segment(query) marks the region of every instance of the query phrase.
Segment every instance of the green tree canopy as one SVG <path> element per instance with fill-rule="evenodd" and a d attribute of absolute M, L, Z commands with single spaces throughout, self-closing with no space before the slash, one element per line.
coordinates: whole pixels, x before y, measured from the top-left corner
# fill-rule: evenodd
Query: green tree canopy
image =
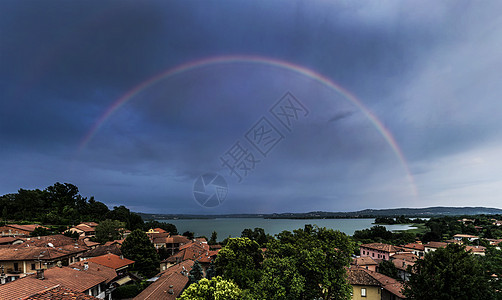
<path fill-rule="evenodd" d="M 398 270 L 394 263 L 388 260 L 384 260 L 380 262 L 378 266 L 378 272 L 380 273 L 388 276 L 395 279 L 400 279 L 398 275 Z"/>
<path fill-rule="evenodd" d="M 224 281 L 222 277 L 218 276 L 210 280 L 205 278 L 196 283 L 191 284 L 182 294 L 179 299 L 184 300 L 237 300 L 242 299 L 242 292 L 238 286 L 231 281 L 225 280 Z"/>
<path fill-rule="evenodd" d="M 99 223 L 99 224 L 96 228 L 96 241 L 100 243 L 104 243 L 108 241 L 111 241 L 116 240 L 121 238 L 121 234 L 120 230 L 124 228 L 126 224 L 117 220 L 111 220 L 107 219 Z"/>
<path fill-rule="evenodd" d="M 217 275 L 222 275 L 226 279 L 230 279 L 236 282 L 241 288 L 246 289 L 251 288 L 259 280 L 261 272 L 261 263 L 263 260 L 263 255 L 258 243 L 247 238 L 230 238 L 226 246 L 220 250 L 216 259 L 215 264 Z"/>
<path fill-rule="evenodd" d="M 217 242 L 217 232 L 215 231 L 213 231 L 211 235 L 211 237 L 209 241 L 208 242 L 209 245 L 215 245 Z"/>
<path fill-rule="evenodd" d="M 201 279 L 203 278 L 203 270 L 199 263 L 196 261 L 193 266 L 191 271 L 189 273 L 189 282 L 192 283 L 197 282 Z"/>
<path fill-rule="evenodd" d="M 261 247 L 265 247 L 271 236 L 266 234 L 263 228 L 254 228 L 254 230 L 247 228 L 242 231 L 241 236 L 242 237 L 246 237 L 257 242 Z"/>
<path fill-rule="evenodd" d="M 354 244 L 348 236 L 338 231 L 306 225 L 304 229 L 299 229 L 292 232 L 285 231 L 277 235 L 277 239 L 268 244 L 264 266 L 264 275 L 259 285 L 260 289 L 259 294 L 268 299 L 316 299 L 320 298 L 327 299 L 350 299 L 351 287 L 347 281 L 345 267 L 349 265 L 354 248 Z M 272 276 L 283 273 L 289 274 L 283 278 L 272 280 Z"/>
<path fill-rule="evenodd" d="M 157 274 L 160 261 L 156 249 L 150 241 L 147 235 L 140 229 L 135 229 L 131 234 L 127 236 L 121 247 L 121 250 L 124 256 L 127 258 L 135 261 L 134 269 L 144 276 L 151 277 Z"/>
<path fill-rule="evenodd" d="M 305 289 L 306 279 L 300 272 L 297 266 L 297 262 L 291 257 L 287 257 L 283 258 L 269 258 L 264 261 L 261 279 L 254 288 L 254 295 L 259 299 L 292 300 L 297 299 L 301 299 Z"/>
<path fill-rule="evenodd" d="M 476 300 L 495 299 L 494 292 L 489 283 L 489 279 L 482 267 L 477 258 L 473 255 L 465 251 L 465 247 L 457 244 L 449 244 L 446 248 L 442 248 L 432 252 L 426 253 L 423 259 L 417 261 L 413 267 L 413 272 L 408 282 L 406 283 L 404 293 L 409 299 L 447 299 L 455 299 Z"/>

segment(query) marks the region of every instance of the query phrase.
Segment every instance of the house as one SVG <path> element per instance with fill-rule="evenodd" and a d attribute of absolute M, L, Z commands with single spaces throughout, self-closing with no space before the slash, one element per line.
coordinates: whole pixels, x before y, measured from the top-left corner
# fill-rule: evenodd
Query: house
<path fill-rule="evenodd" d="M 470 252 L 475 255 L 485 256 L 486 247 L 480 246 L 469 246 L 469 245 L 464 249 L 468 252 Z"/>
<path fill-rule="evenodd" d="M 352 288 L 352 300 L 360 300 L 364 299 L 371 300 L 381 300 L 381 290 L 380 283 L 361 268 L 352 268 L 352 267 L 347 270 L 347 274 L 348 280 Z"/>
<path fill-rule="evenodd" d="M 369 256 L 375 259 L 389 260 L 391 255 L 398 252 L 402 251 L 402 249 L 403 248 L 392 245 L 381 243 L 372 243 L 368 244 L 364 244 L 360 245 L 360 255 L 361 257 L 365 256 Z"/>
<path fill-rule="evenodd" d="M 95 236 L 95 232 L 96 228 L 98 225 L 98 223 L 92 222 L 83 222 L 65 231 L 66 232 L 78 233 L 80 237 L 91 237 Z"/>
<path fill-rule="evenodd" d="M 6 284 L 0 285 L 0 299 L 7 300 L 24 299 L 39 294 L 43 293 L 58 286 L 71 290 L 75 292 L 82 293 L 102 299 L 107 299 L 111 300 L 111 293 L 106 283 L 108 279 L 106 276 L 101 276 L 94 272 L 90 272 L 86 268 L 81 269 L 62 266 L 45 270 L 41 269 L 37 270 L 36 274 L 30 275 Z"/>
<path fill-rule="evenodd" d="M 110 253 L 114 254 L 118 256 L 122 256 L 122 252 L 117 244 L 112 244 L 110 245 L 100 245 L 93 249 L 91 249 L 87 251 L 80 255 L 80 259 L 83 260 L 94 257 L 105 255 L 109 253 Z"/>
<path fill-rule="evenodd" d="M 134 264 L 134 261 L 111 253 L 109 253 L 104 255 L 95 257 L 89 258 L 85 261 L 96 263 L 113 269 L 120 275 L 125 274 L 127 269 L 130 265 Z"/>
<path fill-rule="evenodd" d="M 100 276 L 106 278 L 105 282 L 109 288 L 111 292 L 114 288 L 125 284 L 137 279 L 136 277 L 132 275 L 127 272 L 124 272 L 122 268 L 116 269 L 112 267 L 105 266 L 101 264 L 95 263 L 91 261 L 80 261 L 69 266 L 75 269 L 83 270 Z"/>
<path fill-rule="evenodd" d="M 453 237 L 453 239 L 459 241 L 464 241 L 462 240 L 466 239 L 470 242 L 474 242 L 472 241 L 479 239 L 479 236 L 470 235 L 466 234 L 455 234 Z"/>
<path fill-rule="evenodd" d="M 49 229 L 47 228 L 37 224 L 22 225 L 14 224 L 5 224 L 7 225 L 0 226 L 0 231 L 2 236 L 30 236 L 33 231 L 37 228 L 40 227 L 45 229 Z"/>
<path fill-rule="evenodd" d="M 150 228 L 146 233 L 147 235 L 153 233 L 168 233 L 168 232 L 161 228 Z"/>
<path fill-rule="evenodd" d="M 76 292 L 72 290 L 59 286 L 61 285 L 57 285 L 53 287 L 41 292 L 37 292 L 36 294 L 32 295 L 24 300 L 46 300 L 50 299 L 59 300 L 98 300 L 99 298 L 85 294 L 80 292 Z"/>
<path fill-rule="evenodd" d="M 352 300 L 396 300 L 405 299 L 405 297 L 402 293 L 403 285 L 396 280 L 382 274 L 359 267 L 350 267 L 347 271 L 348 280 L 352 287 Z"/>
<path fill-rule="evenodd" d="M 211 257 L 209 249 L 209 245 L 198 242 L 193 241 L 189 243 L 181 246 L 180 247 L 179 251 L 175 254 L 162 261 L 160 265 L 160 270 L 165 270 L 174 265 L 182 262 L 188 260 L 198 261 L 202 259 L 204 264 L 207 260 L 209 265 L 211 260 L 210 257 Z"/>
<path fill-rule="evenodd" d="M 51 243 L 42 244 L 37 238 L 36 240 L 28 241 L 22 244 L 6 246 L 0 246 L 0 263 L 4 269 L 6 276 L 6 283 L 23 277 L 30 274 L 35 273 L 37 269 L 49 269 L 59 264 L 66 266 L 74 262 L 78 261 L 78 255 L 88 250 L 85 246 L 72 244 L 68 245 L 56 244 L 56 246 Z"/>
<path fill-rule="evenodd" d="M 419 243 L 411 243 L 407 244 L 402 246 L 402 247 L 404 251 L 413 253 L 415 255 L 418 257 L 423 257 L 425 252 L 425 247 L 423 244 Z"/>
<path fill-rule="evenodd" d="M 355 257 L 350 264 L 352 266 L 354 266 L 364 268 L 372 271 L 376 271 L 378 264 L 374 259 L 369 256 L 365 256 L 363 257 Z"/>
<path fill-rule="evenodd" d="M 404 252 L 402 253 L 398 253 L 391 256 L 391 261 L 395 266 L 398 272 L 398 275 L 400 279 L 404 281 L 408 281 L 409 280 L 411 276 L 411 272 L 409 268 L 414 266 L 416 261 L 419 258 L 414 253 L 410 252 Z"/>
<path fill-rule="evenodd" d="M 194 264 L 194 260 L 187 260 L 172 266 L 158 274 L 154 279 L 155 281 L 133 299 L 136 300 L 161 300 L 159 299 L 175 300 L 182 292 L 189 281 L 188 275 Z"/>
<path fill-rule="evenodd" d="M 172 254 L 176 253 L 180 248 L 180 246 L 187 244 L 191 241 L 190 240 L 184 236 L 180 235 L 176 235 L 172 236 L 156 237 L 153 239 L 153 243 L 156 249 L 158 249 L 164 247 Z"/>
<path fill-rule="evenodd" d="M 427 253 L 434 251 L 435 251 L 439 248 L 445 248 L 447 245 L 447 243 L 443 242 L 436 242 L 432 241 L 424 245 L 424 252 Z"/>

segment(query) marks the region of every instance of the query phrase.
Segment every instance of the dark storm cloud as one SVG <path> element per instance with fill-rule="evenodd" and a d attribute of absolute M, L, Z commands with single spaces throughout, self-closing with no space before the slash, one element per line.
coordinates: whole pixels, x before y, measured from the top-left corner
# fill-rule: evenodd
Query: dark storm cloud
<path fill-rule="evenodd" d="M 56 181 L 70 181 L 78 185 L 83 193 L 113 204 L 123 204 L 146 211 L 160 204 L 176 212 L 205 212 L 190 197 L 192 182 L 202 172 L 213 170 L 225 173 L 218 158 L 255 123 L 286 90 L 292 92 L 310 108 L 310 116 L 297 126 L 243 184 L 232 185 L 233 197 L 217 212 L 273 212 L 288 206 L 293 211 L 342 209 L 342 203 L 351 203 L 358 208 L 374 205 L 376 197 L 381 207 L 414 203 L 434 204 L 434 196 L 443 199 L 460 192 L 440 187 L 455 186 L 455 182 L 433 181 L 460 168 L 481 168 L 477 172 L 495 182 L 497 178 L 484 164 L 493 154 L 500 140 L 499 68 L 500 64 L 499 3 L 487 3 L 488 8 L 475 7 L 465 0 L 439 3 L 362 1 L 314 3 L 295 1 L 224 2 L 104 1 L 69 2 L 63 1 L 3 1 L 0 5 L 0 113 L 1 167 L 6 172 L 0 186 L 0 193 L 12 192 L 21 187 L 42 188 Z M 417 183 L 425 196 L 422 203 L 410 195 L 404 166 L 372 122 L 341 94 L 294 72 L 263 66 L 236 64 L 198 69 L 161 81 L 138 94 L 106 120 L 82 151 L 77 151 L 79 143 L 109 107 L 118 99 L 140 83 L 169 68 L 204 57 L 229 54 L 251 54 L 283 60 L 310 68 L 342 86 L 359 98 L 395 137 L 417 178 Z M 469 196 L 481 190 L 466 177 L 454 178 L 469 187 Z"/>

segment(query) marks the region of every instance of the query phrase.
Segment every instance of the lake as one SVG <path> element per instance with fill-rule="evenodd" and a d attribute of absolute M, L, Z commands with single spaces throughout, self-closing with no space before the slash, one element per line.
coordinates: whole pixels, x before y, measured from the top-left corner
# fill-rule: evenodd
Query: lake
<path fill-rule="evenodd" d="M 374 219 L 280 219 L 245 218 L 218 218 L 214 219 L 185 219 L 157 220 L 159 221 L 174 224 L 177 228 L 180 234 L 186 231 L 191 231 L 195 233 L 195 236 L 205 236 L 209 239 L 213 231 L 216 231 L 218 235 L 218 242 L 227 237 L 240 237 L 242 231 L 247 228 L 253 229 L 257 227 L 263 228 L 267 234 L 275 235 L 285 230 L 290 231 L 301 228 L 308 224 L 316 225 L 341 231 L 349 235 L 353 235 L 354 231 L 369 228 L 373 226 Z M 389 230 L 404 230 L 414 228 L 410 225 L 406 225 L 400 224 L 398 225 L 383 225 Z"/>

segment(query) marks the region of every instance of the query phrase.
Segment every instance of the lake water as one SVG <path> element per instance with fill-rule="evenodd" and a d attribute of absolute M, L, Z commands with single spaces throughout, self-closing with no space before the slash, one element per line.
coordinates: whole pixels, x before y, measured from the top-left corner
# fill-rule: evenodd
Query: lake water
<path fill-rule="evenodd" d="M 267 234 L 275 235 L 285 230 L 290 231 L 295 229 L 304 228 L 305 224 L 317 225 L 323 227 L 339 230 L 349 235 L 353 235 L 354 231 L 369 228 L 373 226 L 374 219 L 309 219 L 305 220 L 301 219 L 274 219 L 252 218 L 219 218 L 215 219 L 187 219 L 157 220 L 159 221 L 174 224 L 177 228 L 180 234 L 186 231 L 191 231 L 195 233 L 195 236 L 205 236 L 209 239 L 213 231 L 216 231 L 218 236 L 218 242 L 227 237 L 240 237 L 242 231 L 247 228 L 253 229 L 257 227 L 263 228 Z M 414 228 L 410 225 L 400 225 L 383 225 L 389 230 L 404 230 Z"/>

